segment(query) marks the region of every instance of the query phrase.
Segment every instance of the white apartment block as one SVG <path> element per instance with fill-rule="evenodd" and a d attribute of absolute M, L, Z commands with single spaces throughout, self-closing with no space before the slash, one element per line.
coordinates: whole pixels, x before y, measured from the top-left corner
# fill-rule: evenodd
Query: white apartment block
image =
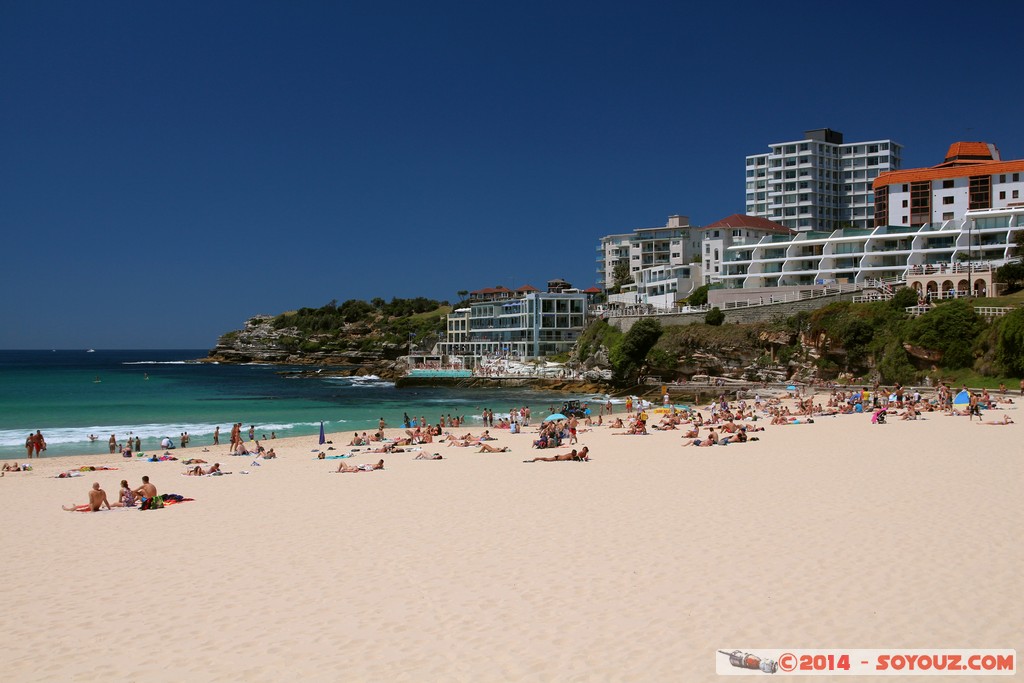
<path fill-rule="evenodd" d="M 902 170 L 882 174 L 874 183 L 876 212 L 874 224 L 917 227 L 960 219 L 973 210 L 1006 208 L 1024 205 L 1024 160 L 1002 161 L 998 149 L 992 144 L 981 142 L 958 142 L 951 145 L 943 163 L 929 168 Z"/>
<path fill-rule="evenodd" d="M 830 232 L 804 231 L 790 237 L 779 235 L 767 236 L 755 243 L 728 247 L 721 282 L 726 289 L 752 289 L 844 283 L 862 283 L 869 279 L 904 278 L 910 273 L 937 269 L 952 272 L 968 262 L 991 269 L 1013 258 L 1015 234 L 1024 230 L 1024 205 L 1001 208 L 969 210 L 961 218 L 927 223 L 919 226 L 881 226 L 865 229 L 838 229 Z"/>
<path fill-rule="evenodd" d="M 630 233 L 610 235 L 601 238 L 597 249 L 598 253 L 597 261 L 598 287 L 605 291 L 614 285 L 614 271 L 617 262 L 627 262 L 632 285 L 623 289 L 633 290 L 642 277 L 640 271 L 652 268 L 666 268 L 689 265 L 695 256 L 700 253 L 700 236 L 696 229 L 690 225 L 688 216 L 674 215 L 669 217 L 665 227 L 639 228 Z"/>
<path fill-rule="evenodd" d="M 530 287 L 514 291 L 504 289 L 500 296 L 472 301 L 469 307 L 455 310 L 447 318 L 447 339 L 437 345 L 436 352 L 443 356 L 480 357 L 493 357 L 497 356 L 527 359 L 556 355 L 570 351 L 588 323 L 588 294 L 583 292 L 540 292 Z"/>
<path fill-rule="evenodd" d="M 735 245 L 756 244 L 764 237 L 779 235 L 788 237 L 793 235 L 794 231 L 764 218 L 734 214 L 698 229 L 701 239 L 703 284 L 712 284 L 720 281 L 720 276 L 724 272 L 723 263 L 727 248 Z"/>
<path fill-rule="evenodd" d="M 746 215 L 765 218 L 795 230 L 834 230 L 840 227 L 868 228 L 875 224 L 873 181 L 882 173 L 900 168 L 903 147 L 891 140 L 845 143 L 841 133 L 827 129 L 806 131 L 803 140 L 769 144 L 770 153 L 746 156 Z"/>

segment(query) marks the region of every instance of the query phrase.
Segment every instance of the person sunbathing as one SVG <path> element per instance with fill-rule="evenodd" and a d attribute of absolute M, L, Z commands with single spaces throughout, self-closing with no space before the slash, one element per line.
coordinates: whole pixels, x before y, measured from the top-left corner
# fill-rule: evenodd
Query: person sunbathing
<path fill-rule="evenodd" d="M 185 474 L 191 476 L 203 476 L 221 472 L 219 463 L 214 463 L 212 466 L 206 467 L 199 465 L 193 468 L 186 470 Z"/>
<path fill-rule="evenodd" d="M 370 464 L 350 465 L 343 462 L 339 464 L 338 469 L 334 472 L 343 473 L 365 472 L 384 469 L 384 461 L 382 458 L 377 464 Z"/>
<path fill-rule="evenodd" d="M 506 446 L 504 447 L 498 448 L 486 443 L 480 443 L 479 445 L 481 446 L 477 453 L 490 453 L 509 452 L 510 448 Z"/>
<path fill-rule="evenodd" d="M 2 471 L 6 472 L 9 471 L 15 472 L 20 471 L 26 471 L 31 469 L 31 466 L 27 464 L 23 465 L 16 463 L 12 463 L 8 464 L 4 464 L 2 467 Z"/>
<path fill-rule="evenodd" d="M 708 436 L 702 439 L 696 438 L 688 443 L 684 443 L 683 446 L 689 446 L 708 447 L 717 444 L 719 440 L 718 436 L 713 427 L 711 428 Z"/>
<path fill-rule="evenodd" d="M 560 454 L 548 457 L 536 457 L 530 460 L 524 460 L 523 462 L 528 463 L 540 461 L 550 462 L 567 461 L 589 461 L 589 449 L 585 445 L 578 453 L 576 449 L 572 449 L 570 453 Z"/>
<path fill-rule="evenodd" d="M 276 459 L 277 455 L 274 449 L 272 448 L 263 453 L 263 459 Z"/>
<path fill-rule="evenodd" d="M 192 465 L 207 464 L 207 461 L 199 458 L 191 458 L 184 461 L 183 460 L 183 464 L 188 465 Z"/>
<path fill-rule="evenodd" d="M 107 509 L 111 507 L 107 499 L 107 495 L 98 482 L 95 482 L 89 492 L 89 502 L 85 504 L 68 506 L 61 506 L 64 511 L 79 511 L 84 512 L 99 511 L 102 505 L 106 505 Z"/>
<path fill-rule="evenodd" d="M 1004 414 L 1003 419 L 994 421 L 987 421 L 976 423 L 979 424 L 986 425 L 999 426 L 1011 424 L 1014 424 L 1014 422 L 1009 416 Z"/>
<path fill-rule="evenodd" d="M 420 460 L 436 460 L 445 459 L 439 453 L 429 454 L 424 453 L 420 453 L 413 459 Z"/>
<path fill-rule="evenodd" d="M 119 496 L 119 500 L 112 505 L 115 507 L 134 507 L 136 503 L 136 498 L 134 493 L 128 484 L 127 480 L 122 480 Z"/>

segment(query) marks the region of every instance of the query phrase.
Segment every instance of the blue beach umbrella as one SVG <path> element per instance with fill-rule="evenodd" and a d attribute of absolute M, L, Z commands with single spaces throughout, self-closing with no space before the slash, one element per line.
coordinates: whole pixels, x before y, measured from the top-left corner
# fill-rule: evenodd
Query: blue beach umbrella
<path fill-rule="evenodd" d="M 953 402 L 954 405 L 966 405 L 970 403 L 970 394 L 967 390 L 962 390 L 954 397 Z"/>
<path fill-rule="evenodd" d="M 323 445 L 326 441 L 323 421 L 321 421 L 320 428 L 319 440 L 319 444 Z"/>
<path fill-rule="evenodd" d="M 547 422 L 559 420 L 563 420 L 567 419 L 566 416 L 560 413 L 554 413 L 545 418 L 544 421 Z"/>

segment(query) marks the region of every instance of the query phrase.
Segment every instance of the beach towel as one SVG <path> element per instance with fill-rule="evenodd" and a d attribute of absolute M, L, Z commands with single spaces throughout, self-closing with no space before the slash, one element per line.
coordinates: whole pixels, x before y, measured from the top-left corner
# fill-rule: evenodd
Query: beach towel
<path fill-rule="evenodd" d="M 327 456 L 323 459 L 325 460 L 344 459 L 353 457 L 353 454 L 343 454 L 339 455 L 335 455 Z"/>

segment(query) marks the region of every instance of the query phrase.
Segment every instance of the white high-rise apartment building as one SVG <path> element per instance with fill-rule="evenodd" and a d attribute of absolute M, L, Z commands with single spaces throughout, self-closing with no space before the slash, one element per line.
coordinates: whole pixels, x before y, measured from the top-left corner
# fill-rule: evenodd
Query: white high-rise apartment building
<path fill-rule="evenodd" d="M 874 226 L 874 193 L 872 183 L 881 173 L 900 169 L 903 147 L 889 139 L 845 144 L 842 133 L 828 129 L 806 130 L 804 140 L 769 144 L 770 153 L 746 156 L 746 214 L 767 219 L 795 230 L 834 230 L 841 227 L 870 228 Z"/>

